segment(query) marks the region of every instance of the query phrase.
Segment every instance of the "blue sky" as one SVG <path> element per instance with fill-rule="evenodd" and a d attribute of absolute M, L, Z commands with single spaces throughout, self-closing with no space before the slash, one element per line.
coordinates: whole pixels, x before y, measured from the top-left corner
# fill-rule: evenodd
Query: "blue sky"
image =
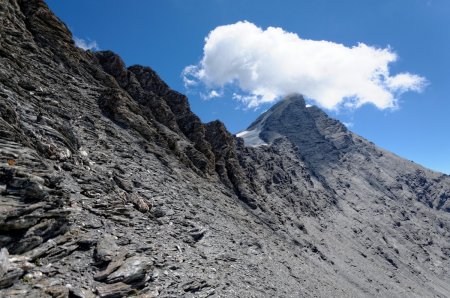
<path fill-rule="evenodd" d="M 392 74 L 407 72 L 426 78 L 428 84 L 422 92 L 406 92 L 399 97 L 397 109 L 380 109 L 371 104 L 364 105 L 356 109 L 341 108 L 336 111 L 327 111 L 331 116 L 351 125 L 351 130 L 398 155 L 435 170 L 450 174 L 450 57 L 450 0 L 410 0 L 362 1 L 350 0 L 332 1 L 318 0 L 314 1 L 216 0 L 181 0 L 127 1 L 85 0 L 71 1 L 47 0 L 48 5 L 69 27 L 76 37 L 92 43 L 96 42 L 98 48 L 113 50 L 121 56 L 127 65 L 140 64 L 152 67 L 172 88 L 188 95 L 192 109 L 204 122 L 221 119 L 233 134 L 244 129 L 262 112 L 273 103 L 262 104 L 257 108 L 246 108 L 243 103 L 232 99 L 232 94 L 239 91 L 239 86 L 230 86 L 224 90 L 222 97 L 205 100 L 199 94 L 200 88 L 186 88 L 181 74 L 186 65 L 197 65 L 202 58 L 206 35 L 217 27 L 246 20 L 265 30 L 268 26 L 281 27 L 286 32 L 296 33 L 301 39 L 322 40 L 354 47 L 360 42 L 370 46 L 383 49 L 388 48 L 398 56 L 397 60 L 388 66 Z"/>

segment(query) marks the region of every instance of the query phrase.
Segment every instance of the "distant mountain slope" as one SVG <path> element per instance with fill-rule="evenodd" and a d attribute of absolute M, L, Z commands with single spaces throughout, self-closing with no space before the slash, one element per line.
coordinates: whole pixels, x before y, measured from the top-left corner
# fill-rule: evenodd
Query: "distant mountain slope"
<path fill-rule="evenodd" d="M 450 297 L 450 248 L 449 177 L 423 168 L 383 150 L 356 135 L 315 107 L 306 108 L 301 96 L 292 96 L 281 101 L 255 122 L 240 139 L 232 136 L 218 120 L 204 125 L 190 109 L 187 98 L 166 85 L 151 68 L 139 66 L 126 67 L 120 57 L 108 51 L 94 53 L 76 48 L 68 29 L 41 0 L 4 0 L 0 4 L 0 297 L 303 297 Z"/>
<path fill-rule="evenodd" d="M 349 131 L 342 123 L 330 118 L 321 110 L 314 106 L 306 107 L 303 98 L 299 95 L 290 95 L 262 115 L 249 127 L 248 132 L 258 128 L 259 136 L 263 143 L 272 144 L 277 138 L 285 137 L 298 147 L 300 155 L 312 171 L 335 191 L 342 190 L 341 196 L 347 193 L 369 195 L 368 190 L 374 191 L 373 197 L 382 195 L 392 199 L 415 199 L 424 203 L 433 208 L 450 212 L 450 176 L 444 174 L 431 171 L 410 161 L 405 160 L 381 148 Z M 343 181 L 339 181 L 339 177 L 345 177 Z"/>

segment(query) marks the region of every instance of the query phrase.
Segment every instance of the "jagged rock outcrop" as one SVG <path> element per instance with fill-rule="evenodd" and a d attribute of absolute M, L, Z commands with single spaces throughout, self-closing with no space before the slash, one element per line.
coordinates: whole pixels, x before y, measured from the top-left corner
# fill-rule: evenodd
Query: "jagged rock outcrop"
<path fill-rule="evenodd" d="M 450 246 L 449 177 L 423 168 L 379 148 L 351 132 L 317 108 L 307 108 L 300 96 L 292 96 L 282 101 L 259 118 L 247 131 L 243 139 L 232 136 L 218 120 L 204 125 L 191 110 L 185 96 L 169 88 L 152 69 L 136 65 L 128 68 L 115 53 L 84 51 L 76 47 L 66 26 L 54 16 L 42 0 L 4 0 L 0 4 L 0 297 L 208 297 L 326 297 L 373 296 L 396 297 L 445 297 L 450 295 Z"/>

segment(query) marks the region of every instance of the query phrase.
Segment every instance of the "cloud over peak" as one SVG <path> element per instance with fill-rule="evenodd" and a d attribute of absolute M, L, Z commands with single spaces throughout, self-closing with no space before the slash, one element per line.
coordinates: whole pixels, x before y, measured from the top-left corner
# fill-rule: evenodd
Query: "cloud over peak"
<path fill-rule="evenodd" d="M 196 65 L 187 66 L 183 71 L 184 85 L 189 86 L 200 84 L 208 90 L 222 89 L 229 85 L 237 85 L 243 94 L 234 94 L 233 98 L 241 101 L 249 107 L 256 107 L 263 103 L 271 102 L 286 94 L 300 93 L 311 99 L 324 108 L 333 109 L 341 105 L 354 108 L 370 102 L 381 109 L 396 107 L 398 95 L 408 91 L 421 91 L 426 84 L 426 78 L 408 72 L 390 75 L 389 64 L 397 60 L 397 55 L 389 48 L 377 48 L 361 43 L 352 47 L 328 41 L 319 41 L 303 39 L 294 33 L 286 32 L 281 28 L 269 27 L 264 30 L 249 22 L 238 22 L 230 25 L 220 26 L 211 31 L 205 41 L 202 60 Z"/>

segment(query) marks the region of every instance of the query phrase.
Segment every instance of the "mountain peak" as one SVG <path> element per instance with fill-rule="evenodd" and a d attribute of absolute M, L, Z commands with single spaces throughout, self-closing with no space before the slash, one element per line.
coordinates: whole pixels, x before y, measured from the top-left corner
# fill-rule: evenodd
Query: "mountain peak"
<path fill-rule="evenodd" d="M 243 138 L 246 145 L 251 146 L 258 146 L 271 143 L 277 138 L 285 136 L 285 137 L 298 135 L 298 133 L 306 129 L 310 129 L 314 126 L 311 117 L 309 110 L 306 105 L 304 98 L 301 94 L 295 93 L 286 96 L 268 110 L 262 114 L 244 131 L 237 134 L 237 136 Z"/>
<path fill-rule="evenodd" d="M 281 101 L 289 102 L 291 103 L 295 102 L 302 103 L 306 106 L 305 101 L 303 95 L 302 95 L 298 93 L 293 93 L 286 95 Z"/>

